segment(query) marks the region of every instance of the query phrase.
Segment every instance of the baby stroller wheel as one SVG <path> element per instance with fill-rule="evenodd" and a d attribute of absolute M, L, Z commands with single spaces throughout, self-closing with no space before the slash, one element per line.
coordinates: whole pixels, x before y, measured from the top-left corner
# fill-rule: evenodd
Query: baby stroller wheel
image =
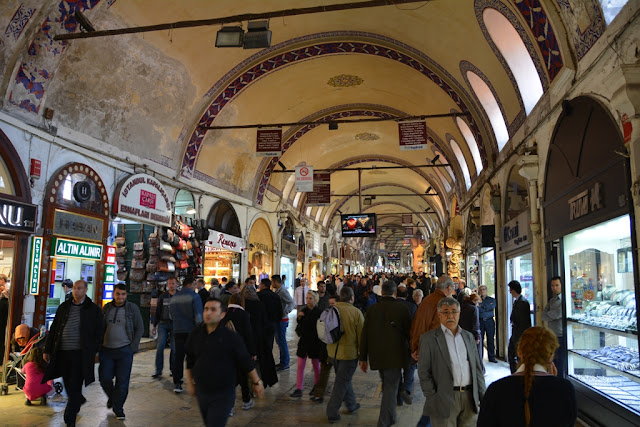
<path fill-rule="evenodd" d="M 62 383 L 58 382 L 54 382 L 53 385 L 54 389 L 57 394 L 59 394 L 62 392 L 63 388 L 63 387 Z"/>
<path fill-rule="evenodd" d="M 8 385 L 4 384 L 1 387 L 0 394 L 8 395 Z"/>

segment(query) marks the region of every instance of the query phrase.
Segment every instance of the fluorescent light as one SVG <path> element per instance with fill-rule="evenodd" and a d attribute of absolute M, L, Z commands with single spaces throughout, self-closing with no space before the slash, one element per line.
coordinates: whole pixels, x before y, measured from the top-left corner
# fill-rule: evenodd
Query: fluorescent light
<path fill-rule="evenodd" d="M 218 31 L 216 38 L 215 47 L 243 47 L 243 38 L 244 32 L 242 27 L 224 27 Z"/>
<path fill-rule="evenodd" d="M 193 205 L 192 207 L 191 205 L 189 206 L 188 206 L 185 212 L 186 214 L 193 215 L 197 213 L 197 212 Z"/>

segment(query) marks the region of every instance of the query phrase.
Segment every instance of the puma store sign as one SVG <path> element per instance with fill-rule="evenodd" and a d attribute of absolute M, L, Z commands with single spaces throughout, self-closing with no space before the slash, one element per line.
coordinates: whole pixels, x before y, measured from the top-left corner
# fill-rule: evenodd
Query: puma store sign
<path fill-rule="evenodd" d="M 244 241 L 240 238 L 215 231 L 209 230 L 209 238 L 205 245 L 212 247 L 235 252 L 241 252 L 244 248 Z"/>
<path fill-rule="evenodd" d="M 169 227 L 171 226 L 171 204 L 169 200 L 168 194 L 163 185 L 154 177 L 144 174 L 136 174 L 121 181 L 116 189 L 115 198 L 113 205 L 113 215 L 121 217 L 131 219 L 138 222 Z"/>

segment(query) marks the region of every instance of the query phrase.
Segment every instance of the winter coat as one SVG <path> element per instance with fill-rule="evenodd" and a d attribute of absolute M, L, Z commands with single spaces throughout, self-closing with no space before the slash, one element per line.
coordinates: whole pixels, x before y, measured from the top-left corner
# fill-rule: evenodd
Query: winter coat
<path fill-rule="evenodd" d="M 99 308 L 89 297 L 85 297 L 85 301 L 81 304 L 80 319 L 80 329 L 79 333 L 81 338 L 82 352 L 82 367 L 84 378 L 84 384 L 88 385 L 95 381 L 94 368 L 95 360 L 95 356 L 102 342 L 104 332 L 103 315 Z M 62 338 L 62 334 L 68 318 L 73 301 L 65 301 L 58 308 L 45 344 L 44 353 L 51 355 L 51 359 L 44 376 L 43 382 L 49 380 L 61 377 L 62 373 L 61 368 L 58 364 L 58 353 L 61 349 Z"/>
<path fill-rule="evenodd" d="M 261 377 L 265 386 L 272 386 L 278 382 L 275 364 L 268 337 L 273 336 L 273 325 L 268 319 L 267 312 L 263 303 L 259 300 L 245 299 L 245 309 L 250 317 L 250 322 L 256 347 L 257 361 L 260 369 Z M 280 307 L 279 298 L 275 295 L 278 300 L 277 306 Z"/>
<path fill-rule="evenodd" d="M 306 305 L 302 310 L 303 316 L 298 319 L 296 328 L 296 332 L 300 338 L 296 354 L 299 357 L 308 357 L 312 359 L 319 359 L 321 351 L 322 343 L 318 337 L 316 324 L 322 312 L 316 305 L 312 310 Z"/>

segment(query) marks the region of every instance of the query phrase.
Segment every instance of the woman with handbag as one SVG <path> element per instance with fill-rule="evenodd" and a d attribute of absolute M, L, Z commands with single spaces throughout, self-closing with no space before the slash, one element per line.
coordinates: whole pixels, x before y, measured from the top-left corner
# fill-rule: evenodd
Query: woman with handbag
<path fill-rule="evenodd" d="M 306 296 L 306 306 L 298 312 L 296 332 L 300 338 L 298 344 L 297 353 L 298 359 L 297 366 L 297 378 L 296 389 L 290 396 L 295 398 L 302 397 L 302 391 L 304 375 L 304 370 L 307 358 L 311 358 L 312 365 L 314 373 L 314 387 L 318 381 L 320 373 L 320 358 L 322 347 L 322 343 L 318 337 L 316 324 L 321 315 L 321 311 L 317 306 L 319 299 L 318 294 L 314 291 L 309 290 Z M 309 394 L 313 395 L 313 388 Z"/>

